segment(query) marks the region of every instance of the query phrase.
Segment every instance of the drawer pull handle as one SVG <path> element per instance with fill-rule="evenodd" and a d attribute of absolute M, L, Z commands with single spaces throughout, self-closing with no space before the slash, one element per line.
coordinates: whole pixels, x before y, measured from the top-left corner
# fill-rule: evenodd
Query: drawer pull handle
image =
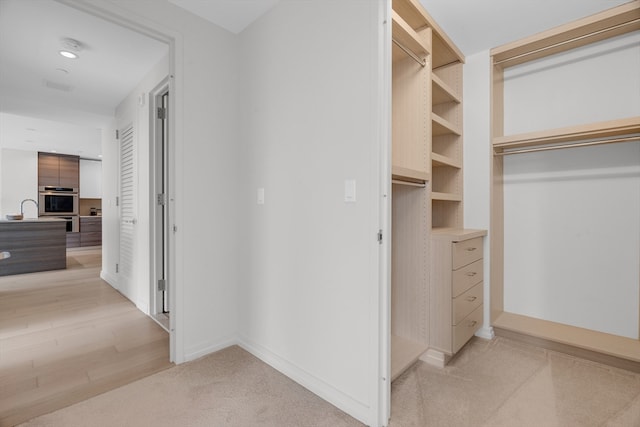
<path fill-rule="evenodd" d="M 471 252 L 476 250 L 478 248 L 472 247 L 468 247 L 470 248 L 466 248 L 466 252 L 467 251 Z"/>
<path fill-rule="evenodd" d="M 478 273 L 474 272 L 469 272 L 465 274 L 468 275 L 466 276 L 472 277 L 476 275 Z"/>
<path fill-rule="evenodd" d="M 474 327 L 477 323 L 477 321 L 475 320 L 471 321 L 470 321 L 468 325 L 470 327 Z"/>
<path fill-rule="evenodd" d="M 466 301 L 471 302 L 475 301 L 478 298 L 475 296 L 468 296 L 466 299 Z"/>

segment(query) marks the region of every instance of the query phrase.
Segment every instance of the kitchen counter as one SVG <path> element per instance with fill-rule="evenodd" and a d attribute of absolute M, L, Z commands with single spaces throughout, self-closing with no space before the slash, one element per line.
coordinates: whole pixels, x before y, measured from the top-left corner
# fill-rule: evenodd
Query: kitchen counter
<path fill-rule="evenodd" d="M 15 223 L 38 222 L 66 222 L 65 220 L 60 218 L 54 217 L 45 217 L 29 218 L 25 218 L 21 220 L 9 220 L 4 217 L 0 219 L 0 223 Z"/>
<path fill-rule="evenodd" d="M 66 221 L 62 219 L 41 217 L 42 218 L 26 218 L 22 220 L 0 220 L 0 252 L 9 252 L 11 256 L 0 260 L 0 276 L 61 269 L 66 269 Z"/>

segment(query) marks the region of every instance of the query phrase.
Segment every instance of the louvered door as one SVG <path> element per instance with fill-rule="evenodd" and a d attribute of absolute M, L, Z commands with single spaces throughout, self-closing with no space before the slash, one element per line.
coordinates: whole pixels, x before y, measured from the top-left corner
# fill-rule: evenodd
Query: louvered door
<path fill-rule="evenodd" d="M 120 130 L 120 213 L 120 250 L 119 275 L 120 291 L 130 297 L 128 294 L 133 289 L 131 285 L 133 277 L 134 253 L 134 241 L 136 219 L 135 200 L 135 161 L 134 138 L 133 126 L 130 125 Z"/>

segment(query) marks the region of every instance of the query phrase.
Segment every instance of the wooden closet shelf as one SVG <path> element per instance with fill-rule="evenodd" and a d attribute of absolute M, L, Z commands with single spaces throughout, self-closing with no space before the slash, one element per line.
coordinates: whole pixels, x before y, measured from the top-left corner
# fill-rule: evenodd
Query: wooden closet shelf
<path fill-rule="evenodd" d="M 430 173 L 425 171 L 417 170 L 394 165 L 392 165 L 392 180 L 403 181 L 410 183 L 416 183 L 423 184 L 430 180 Z"/>
<path fill-rule="evenodd" d="M 634 117 L 562 128 L 532 132 L 514 135 L 497 137 L 493 139 L 493 149 L 500 153 L 502 150 L 537 146 L 567 142 L 583 141 L 584 140 L 629 135 L 640 133 L 640 116 Z"/>
<path fill-rule="evenodd" d="M 455 125 L 443 118 L 432 112 L 431 116 L 432 120 L 432 135 L 435 136 L 454 134 L 460 136 L 462 132 Z"/>
<path fill-rule="evenodd" d="M 462 101 L 458 94 L 448 85 L 439 77 L 434 73 L 432 75 L 432 102 L 434 105 L 451 102 L 461 103 Z"/>
<path fill-rule="evenodd" d="M 420 36 L 399 14 L 392 10 L 392 38 L 419 56 L 427 56 L 431 51 L 431 46 L 428 39 Z"/>
<path fill-rule="evenodd" d="M 554 322 L 502 311 L 496 318 L 492 324 L 495 328 L 526 335 L 535 339 L 544 340 L 556 343 L 623 359 L 637 363 L 640 363 L 640 341 L 633 339 Z"/>
<path fill-rule="evenodd" d="M 427 345 L 420 343 L 395 335 L 391 335 L 391 381 L 395 380 L 398 376 L 414 363 L 415 363 L 418 359 L 427 349 Z"/>
<path fill-rule="evenodd" d="M 404 19 L 411 28 L 418 29 L 427 27 L 432 28 L 433 32 L 432 37 L 432 54 L 433 68 L 437 68 L 441 66 L 457 62 L 464 63 L 464 56 L 462 53 L 437 23 L 427 12 L 419 0 L 393 0 L 393 10 L 403 17 Z"/>
<path fill-rule="evenodd" d="M 551 29 L 499 47 L 492 49 L 491 54 L 494 64 L 505 68 L 576 48 L 640 29 L 640 1 L 635 0 L 594 15 L 566 24 Z"/>
<path fill-rule="evenodd" d="M 458 202 L 462 201 L 462 196 L 459 194 L 451 193 L 439 192 L 435 192 L 435 191 L 431 193 L 432 200 L 447 201 Z"/>
<path fill-rule="evenodd" d="M 451 167 L 461 169 L 462 165 L 461 161 L 452 158 L 436 153 L 432 152 L 431 156 L 432 162 L 432 167 Z"/>

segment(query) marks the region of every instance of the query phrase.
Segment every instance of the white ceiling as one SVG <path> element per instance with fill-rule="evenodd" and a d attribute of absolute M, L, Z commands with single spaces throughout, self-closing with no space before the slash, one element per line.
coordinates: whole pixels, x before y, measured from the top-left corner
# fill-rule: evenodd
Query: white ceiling
<path fill-rule="evenodd" d="M 629 0 L 419 0 L 425 8 L 453 41 L 467 56 L 505 44 L 604 10 L 629 2 Z"/>
<path fill-rule="evenodd" d="M 233 33 L 237 34 L 241 32 L 250 24 L 276 5 L 280 0 L 168 0 L 169 2 L 185 9 L 196 15 L 200 16 L 221 27 Z"/>
<path fill-rule="evenodd" d="M 85 157 L 97 158 L 100 153 L 100 134 L 97 130 L 114 117 L 115 108 L 135 87 L 148 72 L 155 65 L 168 53 L 168 45 L 52 0 L 0 0 L 0 114 L 0 147 L 46 151 L 55 150 L 69 154 L 79 154 Z M 84 46 L 76 60 L 64 59 L 58 52 L 62 46 L 61 39 L 67 37 L 80 41 Z M 66 136 L 56 136 L 52 133 L 63 130 Z M 37 131 L 25 131 L 24 125 Z M 30 125 L 25 117 L 34 119 Z M 71 143 L 84 140 L 83 144 Z M 85 139 L 92 134 L 94 139 Z"/>
<path fill-rule="evenodd" d="M 118 104 L 169 50 L 165 44 L 51 0 L 0 0 L 0 146 L 45 151 L 54 150 L 96 158 L 99 153 L 99 142 L 88 142 L 88 138 L 110 118 Z M 624 0 L 419 0 L 466 56 L 473 54 L 624 3 Z M 166 0 L 237 34 L 280 2 L 300 0 Z M 57 54 L 63 37 L 74 38 L 86 45 L 77 60 L 67 60 Z M 47 80 L 50 86 L 69 87 L 69 91 L 47 88 Z M 77 138 L 71 136 L 73 125 L 77 126 Z M 30 124 L 23 117 L 38 119 Z M 55 136 L 63 130 L 67 137 Z M 84 141 L 75 145 L 70 141 Z"/>

